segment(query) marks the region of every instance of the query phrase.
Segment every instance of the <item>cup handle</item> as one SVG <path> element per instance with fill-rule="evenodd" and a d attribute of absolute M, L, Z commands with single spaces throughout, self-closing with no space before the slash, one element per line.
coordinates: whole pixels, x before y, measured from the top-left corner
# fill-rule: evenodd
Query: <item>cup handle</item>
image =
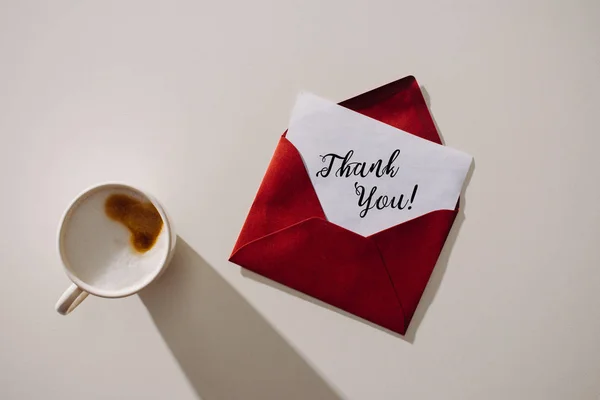
<path fill-rule="evenodd" d="M 89 293 L 81 289 L 77 285 L 73 284 L 62 294 L 55 306 L 56 311 L 62 315 L 67 315 L 74 309 L 87 297 Z"/>

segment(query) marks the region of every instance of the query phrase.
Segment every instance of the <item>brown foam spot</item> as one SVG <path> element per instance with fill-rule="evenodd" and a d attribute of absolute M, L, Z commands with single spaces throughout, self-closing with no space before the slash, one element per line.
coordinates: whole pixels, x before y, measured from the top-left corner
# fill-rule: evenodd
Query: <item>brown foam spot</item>
<path fill-rule="evenodd" d="M 112 194 L 106 199 L 105 206 L 105 211 L 108 217 L 123 224 L 131 233 L 131 243 L 134 249 L 139 252 L 145 252 L 152 248 L 156 241 L 159 235 L 163 225 L 163 221 L 158 211 L 151 202 L 143 202 L 136 198 L 125 194 Z"/>

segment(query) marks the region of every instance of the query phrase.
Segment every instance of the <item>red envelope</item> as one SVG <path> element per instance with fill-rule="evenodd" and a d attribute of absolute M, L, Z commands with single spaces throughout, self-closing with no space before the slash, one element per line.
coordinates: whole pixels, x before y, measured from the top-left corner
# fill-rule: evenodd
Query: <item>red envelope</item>
<path fill-rule="evenodd" d="M 405 334 L 459 209 L 435 211 L 369 236 L 364 237 L 327 221 L 300 155 L 296 148 L 286 139 L 285 132 L 281 138 L 229 260 L 245 268 L 400 334 Z M 409 76 L 343 102 L 340 105 L 428 140 L 442 144 L 416 79 Z"/>

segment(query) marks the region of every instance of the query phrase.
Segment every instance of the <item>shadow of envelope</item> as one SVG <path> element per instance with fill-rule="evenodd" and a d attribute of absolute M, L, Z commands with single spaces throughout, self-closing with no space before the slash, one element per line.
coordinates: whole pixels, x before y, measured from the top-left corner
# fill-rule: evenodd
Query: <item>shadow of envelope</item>
<path fill-rule="evenodd" d="M 159 330 L 192 385 L 203 400 L 220 399 L 290 399 L 338 400 L 342 398 L 324 380 L 274 329 L 251 305 L 182 239 L 178 238 L 177 247 L 171 265 L 160 279 L 141 292 L 140 296 Z"/>

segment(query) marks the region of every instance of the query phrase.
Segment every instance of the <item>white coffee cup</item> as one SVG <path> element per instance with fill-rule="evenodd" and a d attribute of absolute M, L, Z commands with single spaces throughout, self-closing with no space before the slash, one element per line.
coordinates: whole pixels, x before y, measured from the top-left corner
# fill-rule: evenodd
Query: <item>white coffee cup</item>
<path fill-rule="evenodd" d="M 85 191 L 74 200 L 65 213 L 61 221 L 58 237 L 59 252 L 65 272 L 73 283 L 61 296 L 55 307 L 60 314 L 66 315 L 79 305 L 89 294 L 106 298 L 118 298 L 133 295 L 155 280 L 167 267 L 173 255 L 176 239 L 173 225 L 164 208 L 156 199 L 144 191 L 125 184 L 110 183 L 93 187 Z M 124 194 L 144 202 L 150 202 L 158 212 L 163 223 L 155 242 L 150 249 L 142 253 L 136 251 L 131 243 L 131 233 L 125 225 L 108 217 L 104 208 L 105 201 L 111 194 Z"/>

